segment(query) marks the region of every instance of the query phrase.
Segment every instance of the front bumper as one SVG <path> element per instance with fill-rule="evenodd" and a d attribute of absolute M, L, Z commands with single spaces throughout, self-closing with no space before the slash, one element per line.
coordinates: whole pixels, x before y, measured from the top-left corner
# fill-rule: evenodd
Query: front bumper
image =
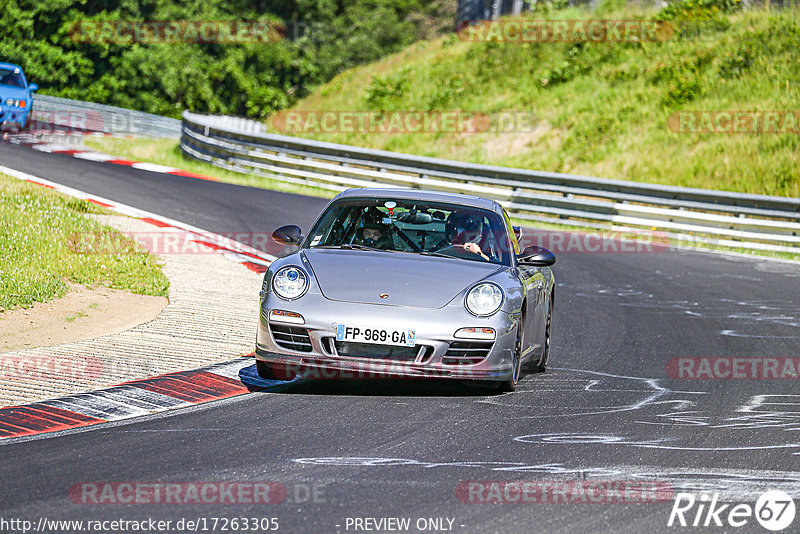
<path fill-rule="evenodd" d="M 517 318 L 501 310 L 490 317 L 479 318 L 468 313 L 460 303 L 437 309 L 427 309 L 331 301 L 320 295 L 307 295 L 296 301 L 283 301 L 270 292 L 262 301 L 255 354 L 258 360 L 270 363 L 289 378 L 296 372 L 311 378 L 434 378 L 469 380 L 502 381 L 509 378 L 512 371 L 512 358 L 516 343 Z M 415 350 L 406 350 L 399 356 L 390 348 L 380 345 L 368 346 L 369 354 L 354 356 L 346 350 L 348 345 L 335 341 L 337 324 L 384 329 L 414 329 L 416 333 Z M 456 331 L 466 327 L 494 328 L 496 340 L 488 341 L 453 337 Z M 275 308 L 303 315 L 304 324 L 293 324 L 269 319 L 269 312 Z"/>
<path fill-rule="evenodd" d="M 0 131 L 6 131 L 21 130 L 25 128 L 28 120 L 29 110 L 25 110 L 4 106 L 0 110 Z"/>

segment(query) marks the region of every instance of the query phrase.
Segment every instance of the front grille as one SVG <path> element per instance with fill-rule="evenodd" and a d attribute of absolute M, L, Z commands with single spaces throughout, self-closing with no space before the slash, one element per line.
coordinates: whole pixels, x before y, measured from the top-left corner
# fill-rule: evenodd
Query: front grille
<path fill-rule="evenodd" d="M 374 344 L 335 341 L 335 347 L 337 355 L 351 357 L 410 362 L 415 360 L 422 346 L 410 347 Z"/>
<path fill-rule="evenodd" d="M 488 355 L 494 342 L 474 342 L 458 341 L 451 343 L 441 362 L 445 365 L 472 365 L 477 364 L 484 360 Z"/>
<path fill-rule="evenodd" d="M 290 350 L 302 352 L 312 352 L 312 347 L 308 333 L 306 329 L 299 327 L 283 325 L 270 324 L 272 336 L 278 346 Z"/>

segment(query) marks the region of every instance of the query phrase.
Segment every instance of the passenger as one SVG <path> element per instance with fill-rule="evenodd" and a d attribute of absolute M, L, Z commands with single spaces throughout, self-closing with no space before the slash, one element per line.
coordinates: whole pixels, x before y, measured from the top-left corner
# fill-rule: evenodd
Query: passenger
<path fill-rule="evenodd" d="M 391 248 L 392 244 L 389 235 L 388 229 L 385 225 L 372 222 L 367 222 L 365 226 L 357 231 L 355 243 L 384 250 Z"/>

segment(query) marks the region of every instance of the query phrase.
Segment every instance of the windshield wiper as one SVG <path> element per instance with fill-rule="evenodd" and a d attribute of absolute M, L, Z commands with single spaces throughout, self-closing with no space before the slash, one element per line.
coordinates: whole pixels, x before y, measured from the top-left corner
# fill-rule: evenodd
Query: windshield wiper
<path fill-rule="evenodd" d="M 418 253 L 418 254 L 426 256 L 432 256 L 450 258 L 457 258 L 456 256 L 442 253 L 441 252 L 433 251 L 423 251 Z"/>
<path fill-rule="evenodd" d="M 349 244 L 333 245 L 325 245 L 313 247 L 314 248 L 344 249 L 347 250 L 360 250 L 373 251 L 390 252 L 387 250 L 354 243 Z"/>
<path fill-rule="evenodd" d="M 382 250 L 375 247 L 372 247 L 365 245 L 353 243 L 343 244 L 338 247 L 344 249 L 369 250 L 371 251 Z"/>

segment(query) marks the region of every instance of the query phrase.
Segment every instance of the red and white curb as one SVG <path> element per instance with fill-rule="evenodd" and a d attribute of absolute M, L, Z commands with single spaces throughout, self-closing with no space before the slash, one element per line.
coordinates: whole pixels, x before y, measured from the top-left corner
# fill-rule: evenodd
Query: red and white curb
<path fill-rule="evenodd" d="M 254 362 L 251 358 L 244 357 L 228 362 L 186 371 L 181 371 L 125 383 L 99 390 L 23 405 L 0 408 L 0 440 L 60 431 L 141 416 L 243 394 L 250 390 L 238 379 L 238 372 Z M 192 233 L 198 243 L 213 248 L 227 257 L 258 273 L 263 273 L 276 257 L 225 237 L 184 223 L 78 190 L 0 165 L 0 173 L 88 201 L 121 214 L 134 217 L 168 231 Z"/>
<path fill-rule="evenodd" d="M 13 407 L 0 408 L 0 440 L 61 431 L 138 417 L 241 395 L 250 391 L 239 379 L 239 370 L 252 365 L 252 358 L 242 357 L 231 361 L 187 371 L 181 371 L 133 381 L 102 389 Z"/>
<path fill-rule="evenodd" d="M 0 165 L 0 173 L 41 186 L 53 189 L 67 195 L 87 201 L 118 213 L 136 218 L 153 225 L 167 232 L 173 232 L 190 233 L 196 242 L 216 250 L 225 256 L 243 265 L 254 272 L 264 273 L 275 257 L 267 253 L 220 235 L 159 215 L 69 187 Z"/>
<path fill-rule="evenodd" d="M 212 181 L 220 181 L 216 178 L 163 165 L 151 163 L 133 161 L 100 152 L 75 148 L 63 144 L 39 141 L 29 136 L 23 134 L 5 137 L 10 143 L 31 148 L 38 151 L 49 153 L 67 155 L 80 159 L 126 166 L 145 171 L 193 178 Z"/>

